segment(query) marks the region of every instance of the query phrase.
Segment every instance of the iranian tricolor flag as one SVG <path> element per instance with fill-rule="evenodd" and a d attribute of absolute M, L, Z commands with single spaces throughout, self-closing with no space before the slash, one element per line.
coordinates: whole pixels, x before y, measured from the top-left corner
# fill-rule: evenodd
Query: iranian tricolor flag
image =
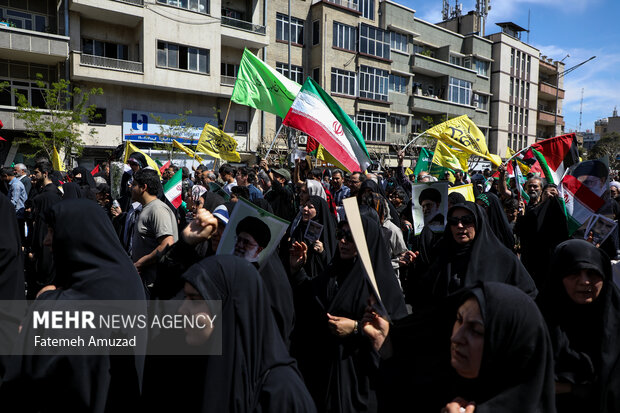
<path fill-rule="evenodd" d="M 164 192 L 166 197 L 175 208 L 177 208 L 181 205 L 182 201 L 182 171 L 180 168 L 173 176 L 164 186 Z"/>
<path fill-rule="evenodd" d="M 566 212 L 569 234 L 571 235 L 604 205 L 604 200 L 598 196 L 591 190 L 574 176 L 570 175 L 565 175 L 559 188 L 560 194 L 564 200 L 566 208 Z"/>
<path fill-rule="evenodd" d="M 531 145 L 531 150 L 538 161 L 543 171 L 548 182 L 558 185 L 561 181 L 565 171 L 572 165 L 579 162 L 579 156 L 577 146 L 575 133 L 572 133 L 547 139 Z"/>
<path fill-rule="evenodd" d="M 313 137 L 335 158 L 349 171 L 365 171 L 371 162 L 364 140 L 360 131 L 353 121 L 327 93 L 312 79 L 308 78 L 301 89 L 283 121 L 285 125 L 295 128 Z"/>

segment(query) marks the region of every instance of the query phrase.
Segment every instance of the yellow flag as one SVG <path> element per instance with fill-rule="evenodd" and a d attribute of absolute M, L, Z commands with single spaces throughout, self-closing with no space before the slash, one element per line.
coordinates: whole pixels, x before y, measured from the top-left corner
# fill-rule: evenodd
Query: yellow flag
<path fill-rule="evenodd" d="M 53 169 L 57 171 L 65 171 L 64 163 L 61 161 L 60 156 L 57 150 L 54 145 L 53 151 L 52 160 Z"/>
<path fill-rule="evenodd" d="M 177 141 L 173 139 L 173 146 L 181 150 L 189 156 L 189 157 L 194 158 L 200 163 L 202 163 L 203 159 L 192 151 L 192 150 L 183 145 Z"/>
<path fill-rule="evenodd" d="M 220 158 L 227 161 L 234 162 L 240 162 L 240 154 L 236 151 L 237 144 L 236 140 L 222 131 L 213 126 L 206 122 L 195 151 L 205 153 L 216 158 Z"/>
<path fill-rule="evenodd" d="M 501 163 L 501 158 L 497 155 L 490 154 L 488 150 L 484 135 L 480 130 L 466 115 L 448 120 L 427 130 L 426 133 L 435 138 L 451 146 L 481 157 L 489 160 L 498 167 Z"/>
<path fill-rule="evenodd" d="M 316 151 L 316 158 L 323 161 L 333 165 L 342 170 L 349 173 L 354 171 L 350 171 L 335 158 L 321 145 L 319 145 Z"/>
<path fill-rule="evenodd" d="M 142 154 L 145 158 L 147 162 L 148 166 L 154 169 L 158 174 L 161 178 L 161 175 L 158 164 L 151 158 L 146 154 L 130 142 L 130 141 L 126 141 L 124 163 L 127 163 L 129 158 L 132 153 L 138 152 Z"/>
<path fill-rule="evenodd" d="M 432 160 L 430 174 L 439 178 L 442 178 L 445 172 L 449 172 L 451 176 L 449 177 L 450 182 L 454 182 L 454 177 L 453 172 L 458 169 L 465 171 L 468 171 L 468 160 L 470 156 L 470 153 L 464 151 L 460 151 L 452 149 L 441 141 L 437 141 L 437 143 Z"/>
<path fill-rule="evenodd" d="M 517 160 L 517 162 L 521 171 L 523 175 L 528 175 L 526 174 L 530 172 L 530 167 Z M 509 147 L 507 147 L 506 154 L 507 158 L 511 158 L 516 152 L 514 151 Z"/>
<path fill-rule="evenodd" d="M 406 167 L 405 174 L 406 176 L 410 176 L 415 173 L 414 172 L 413 170 L 412 170 L 408 167 L 407 169 Z"/>
<path fill-rule="evenodd" d="M 471 184 L 462 185 L 448 188 L 448 193 L 456 192 L 460 193 L 464 196 L 466 200 L 471 202 L 475 202 L 475 198 L 473 188 L 473 184 L 469 183 Z"/>

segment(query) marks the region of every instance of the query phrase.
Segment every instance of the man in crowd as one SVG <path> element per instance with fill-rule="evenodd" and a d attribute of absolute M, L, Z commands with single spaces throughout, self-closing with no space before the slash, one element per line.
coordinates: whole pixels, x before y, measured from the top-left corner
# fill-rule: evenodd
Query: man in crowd
<path fill-rule="evenodd" d="M 2 167 L 0 174 L 0 178 L 7 183 L 8 191 L 8 197 L 15 210 L 18 220 L 24 220 L 24 211 L 25 207 L 24 204 L 28 197 L 25 187 L 20 180 L 16 178 L 14 169 L 10 167 Z"/>
<path fill-rule="evenodd" d="M 356 196 L 359 191 L 361 187 L 361 184 L 366 180 L 366 176 L 361 172 L 353 172 L 350 176 L 348 180 L 348 186 L 350 190 L 350 196 Z"/>
<path fill-rule="evenodd" d="M 253 185 L 256 181 L 256 176 L 252 168 L 246 167 L 242 167 L 237 170 L 236 181 L 238 186 L 246 187 L 249 192 L 249 200 L 253 202 L 254 200 L 259 199 L 264 197 L 260 190 Z"/>
<path fill-rule="evenodd" d="M 219 169 L 219 173 L 220 177 L 225 184 L 223 189 L 229 196 L 231 193 L 231 188 L 238 185 L 238 184 L 235 178 L 236 173 L 235 168 L 228 164 L 223 164 Z"/>
<path fill-rule="evenodd" d="M 32 188 L 32 183 L 29 177 L 28 170 L 26 166 L 22 163 L 17 163 L 14 168 L 15 174 L 16 176 L 24 186 L 26 192 L 30 197 L 30 192 Z"/>
<path fill-rule="evenodd" d="M 344 214 L 343 200 L 349 197 L 351 192 L 349 188 L 344 185 L 344 172 L 338 169 L 334 169 L 332 172 L 332 178 L 331 182 L 330 191 L 334 199 L 335 204 L 338 212 L 338 216 L 342 218 Z"/>

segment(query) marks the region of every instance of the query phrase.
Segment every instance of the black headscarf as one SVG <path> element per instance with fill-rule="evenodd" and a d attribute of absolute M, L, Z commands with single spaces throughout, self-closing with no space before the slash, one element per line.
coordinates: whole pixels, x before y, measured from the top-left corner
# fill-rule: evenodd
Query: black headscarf
<path fill-rule="evenodd" d="M 547 284 L 538 301 L 547 322 L 553 343 L 556 365 L 555 370 L 557 381 L 573 384 L 582 391 L 566 395 L 558 395 L 558 407 L 570 406 L 571 411 L 617 412 L 620 405 L 620 291 L 613 281 L 610 259 L 602 250 L 583 240 L 574 239 L 563 242 L 556 249 L 550 265 L 551 273 Z M 598 298 L 589 304 L 575 304 L 568 295 L 562 281 L 566 276 L 577 273 L 582 269 L 595 270 L 603 279 L 603 286 Z"/>
<path fill-rule="evenodd" d="M 142 313 L 146 311 L 145 293 L 137 271 L 123 249 L 105 212 L 95 203 L 81 198 L 57 203 L 47 212 L 47 222 L 54 230 L 52 247 L 57 270 L 56 284 L 58 289 L 44 293 L 33 303 L 33 310 L 40 301 L 58 301 L 60 306 L 65 300 L 132 300 L 142 307 Z M 21 356 L 7 373 L 6 381 L 0 389 L 2 396 L 19 402 L 25 412 L 46 410 L 51 411 L 81 411 L 98 412 L 123 410 L 123 406 L 136 410 L 140 390 L 144 357 L 128 355 L 88 355 L 85 348 L 86 355 L 67 356 L 61 355 Z M 31 346 L 33 331 L 27 323 L 22 331 L 19 346 Z"/>
<path fill-rule="evenodd" d="M 353 334 L 343 338 L 334 336 L 329 330 L 326 313 L 359 321 L 364 314 L 372 288 L 360 259 L 343 260 L 337 248 L 334 258 L 323 274 L 298 286 L 295 290 L 297 320 L 291 352 L 297 356 L 305 379 L 320 411 L 365 411 L 372 402 L 377 379 L 373 353 L 365 336 Z M 382 302 L 390 318 L 395 320 L 405 317 L 407 313 L 402 293 L 391 266 L 390 256 L 382 236 L 378 217 L 375 211 L 369 208 L 361 216 L 369 253 Z"/>
<path fill-rule="evenodd" d="M 488 221 L 491 228 L 496 237 L 510 250 L 514 250 L 514 246 L 515 242 L 513 233 L 501 203 L 498 197 L 491 193 L 486 193 L 478 195 L 477 199 L 482 201 L 486 206 L 485 211 L 487 215 Z"/>
<path fill-rule="evenodd" d="M 537 295 L 537 290 L 533 281 L 514 253 L 507 249 L 496 237 L 488 224 L 485 212 L 480 206 L 470 202 L 455 205 L 447 212 L 450 218 L 456 208 L 462 208 L 468 210 L 475 218 L 475 235 L 474 240 L 465 245 L 458 245 L 452 236 L 450 226 L 447 226 L 442 241 L 437 247 L 441 251 L 435 264 L 431 266 L 421 281 L 423 286 L 413 304 L 417 306 L 426 304 L 440 297 L 446 296 L 458 290 L 472 285 L 479 281 L 495 281 L 515 285 L 533 298 Z"/>
<path fill-rule="evenodd" d="M 41 287 L 53 281 L 55 275 L 54 270 L 54 263 L 52 254 L 49 248 L 43 245 L 48 229 L 45 220 L 45 215 L 51 207 L 62 200 L 62 194 L 55 185 L 50 183 L 46 185 L 38 195 L 33 200 L 33 227 L 32 248 L 36 261 L 36 274 L 35 278 L 29 286 L 29 289 L 38 291 Z"/>
<path fill-rule="evenodd" d="M 84 198 L 83 193 L 81 187 L 75 182 L 67 182 L 62 185 L 63 191 L 63 200 L 71 199 L 75 199 Z"/>
<path fill-rule="evenodd" d="M 359 192 L 357 193 L 358 203 L 364 193 L 370 191 L 379 194 L 387 204 L 389 209 L 390 220 L 399 228 L 401 227 L 400 222 L 400 215 L 397 211 L 393 204 L 386 199 L 385 193 L 382 187 L 371 179 L 367 179 L 361 184 Z"/>
<path fill-rule="evenodd" d="M 92 190 L 96 190 L 96 184 L 93 177 L 90 172 L 84 167 L 79 166 L 73 169 L 72 173 L 74 177 L 78 174 L 82 175 L 78 178 L 74 178 L 74 182 L 78 183 L 81 186 L 88 186 Z"/>
<path fill-rule="evenodd" d="M 314 405 L 295 366 L 295 362 L 288 354 L 270 310 L 270 300 L 261 278 L 254 267 L 244 259 L 233 256 L 212 256 L 192 266 L 182 277 L 197 290 L 205 300 L 220 300 L 222 304 L 222 319 L 219 325 L 223 327 L 222 336 L 222 356 L 209 356 L 203 374 L 204 379 L 202 392 L 195 395 L 200 398 L 202 411 L 225 412 L 241 412 L 264 411 L 283 412 L 293 411 L 298 412 L 315 411 Z M 193 394 L 184 394 L 177 397 L 191 397 Z"/>

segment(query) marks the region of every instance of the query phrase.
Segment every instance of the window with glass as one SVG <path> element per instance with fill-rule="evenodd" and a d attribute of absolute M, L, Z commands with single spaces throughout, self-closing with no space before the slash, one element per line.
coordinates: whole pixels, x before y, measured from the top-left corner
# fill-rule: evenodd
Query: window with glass
<path fill-rule="evenodd" d="M 530 82 L 526 83 L 526 102 L 529 102 L 530 88 L 530 84 L 528 83 Z"/>
<path fill-rule="evenodd" d="M 320 42 L 320 22 L 319 20 L 315 20 L 312 24 L 312 44 L 317 46 Z"/>
<path fill-rule="evenodd" d="M 527 71 L 528 77 L 531 69 L 531 57 L 529 54 L 527 57 Z"/>
<path fill-rule="evenodd" d="M 277 13 L 276 20 L 276 39 L 279 40 L 288 42 L 289 36 L 288 15 L 279 13 Z M 304 20 L 299 19 L 291 16 L 291 42 L 299 45 L 303 45 L 304 25 Z"/>
<path fill-rule="evenodd" d="M 509 106 L 508 111 L 508 121 L 509 127 L 512 126 L 513 120 L 513 107 L 511 106 Z"/>
<path fill-rule="evenodd" d="M 466 105 L 471 105 L 472 86 L 471 82 L 466 81 L 461 79 L 451 77 L 450 80 L 449 94 L 448 99 L 452 102 L 461 104 Z"/>
<path fill-rule="evenodd" d="M 353 51 L 357 51 L 356 45 L 357 39 L 357 27 L 347 25 L 337 22 L 333 22 L 333 46 L 339 48 Z"/>
<path fill-rule="evenodd" d="M 128 46 L 126 45 L 100 41 L 98 40 L 82 38 L 82 53 L 86 55 L 91 55 L 122 60 L 128 60 Z"/>
<path fill-rule="evenodd" d="M 475 61 L 476 63 L 476 70 L 478 75 L 487 76 L 488 76 L 488 74 L 489 62 L 484 61 L 476 59 Z"/>
<path fill-rule="evenodd" d="M 321 83 L 320 76 L 320 68 L 318 67 L 312 69 L 312 77 L 316 82 L 320 84 Z"/>
<path fill-rule="evenodd" d="M 360 24 L 360 47 L 359 52 L 385 59 L 390 59 L 390 55 L 389 32 L 383 30 L 375 27 L 369 26 L 365 24 Z"/>
<path fill-rule="evenodd" d="M 525 96 L 525 81 L 521 80 L 521 91 L 520 89 L 521 95 L 521 99 L 524 100 Z"/>
<path fill-rule="evenodd" d="M 209 50 L 160 41 L 158 41 L 157 62 L 157 67 L 162 67 L 209 74 Z"/>
<path fill-rule="evenodd" d="M 0 20 L 8 22 L 13 27 L 22 29 L 38 31 L 39 32 L 46 32 L 48 22 L 46 16 L 34 13 L 9 9 L 0 7 Z"/>
<path fill-rule="evenodd" d="M 406 94 L 407 92 L 408 77 L 401 76 L 393 74 L 389 74 L 389 91 L 393 92 Z"/>
<path fill-rule="evenodd" d="M 524 125 L 527 129 L 528 126 L 529 116 L 529 110 L 525 109 L 524 112 Z"/>
<path fill-rule="evenodd" d="M 366 66 L 360 66 L 360 73 L 359 96 L 363 98 L 374 99 L 372 100 L 388 101 L 388 72 L 377 68 Z"/>
<path fill-rule="evenodd" d="M 408 119 L 406 116 L 394 115 L 390 115 L 390 127 L 391 133 L 398 134 L 403 134 L 407 133 L 407 129 Z"/>
<path fill-rule="evenodd" d="M 488 96 L 484 95 L 475 94 L 473 95 L 474 105 L 475 107 L 481 110 L 488 110 Z"/>
<path fill-rule="evenodd" d="M 384 142 L 386 139 L 387 119 L 387 115 L 379 113 L 367 111 L 360 111 L 356 117 L 356 123 L 366 141 L 371 141 Z"/>
<path fill-rule="evenodd" d="M 300 84 L 304 84 L 304 78 L 303 67 L 294 65 L 291 65 L 291 74 L 289 77 L 288 67 L 288 63 L 276 62 L 276 70 L 283 75 L 288 78 Z"/>
<path fill-rule="evenodd" d="M 515 59 L 515 50 L 513 47 L 511 50 L 511 54 L 510 67 L 512 68 L 514 67 Z"/>
<path fill-rule="evenodd" d="M 374 15 L 375 1 L 373 0 L 359 0 L 359 10 L 362 14 L 363 17 L 372 20 L 374 20 Z"/>
<path fill-rule="evenodd" d="M 331 68 L 331 92 L 344 95 L 355 96 L 356 92 L 355 84 L 356 80 L 356 73 L 354 72 L 344 70 L 335 68 Z"/>
<path fill-rule="evenodd" d="M 238 64 L 225 63 L 221 63 L 221 76 L 237 77 L 239 66 Z"/>
<path fill-rule="evenodd" d="M 185 9 L 192 11 L 208 14 L 209 12 L 209 0 L 157 0 L 158 3 L 168 5 Z"/>
<path fill-rule="evenodd" d="M 463 65 L 462 58 L 462 57 L 454 55 L 450 55 L 450 63 L 456 65 L 461 66 Z"/>
<path fill-rule="evenodd" d="M 423 130 L 422 120 L 420 119 L 413 118 L 411 121 L 412 127 L 412 132 L 415 133 L 421 133 Z"/>
<path fill-rule="evenodd" d="M 390 32 L 390 45 L 392 50 L 396 50 L 404 53 L 408 53 L 408 35 L 395 32 Z"/>

